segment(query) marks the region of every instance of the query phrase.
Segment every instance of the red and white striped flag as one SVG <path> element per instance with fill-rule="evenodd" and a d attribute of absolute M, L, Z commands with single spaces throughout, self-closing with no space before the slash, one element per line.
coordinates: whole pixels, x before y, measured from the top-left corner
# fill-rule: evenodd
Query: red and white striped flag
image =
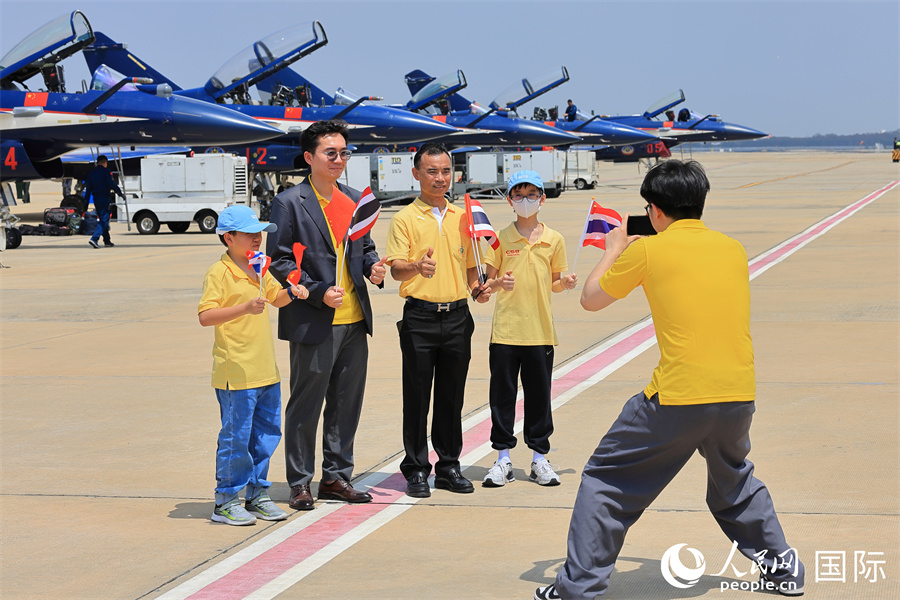
<path fill-rule="evenodd" d="M 381 207 L 380 202 L 377 200 L 368 186 L 363 192 L 361 197 L 354 210 L 350 227 L 348 233 L 349 239 L 355 241 L 362 237 L 372 229 L 380 213 Z"/>
<path fill-rule="evenodd" d="M 472 199 L 467 192 L 465 195 L 465 202 L 467 221 L 465 225 L 465 229 L 469 236 L 474 240 L 479 237 L 484 237 L 490 246 L 496 250 L 500 244 L 496 232 L 493 228 L 483 208 L 477 200 Z"/>
<path fill-rule="evenodd" d="M 611 209 L 604 208 L 593 200 L 591 207 L 587 217 L 579 246 L 584 247 L 591 245 L 605 250 L 605 240 L 606 234 L 614 228 L 621 225 L 622 218 L 617 212 Z"/>

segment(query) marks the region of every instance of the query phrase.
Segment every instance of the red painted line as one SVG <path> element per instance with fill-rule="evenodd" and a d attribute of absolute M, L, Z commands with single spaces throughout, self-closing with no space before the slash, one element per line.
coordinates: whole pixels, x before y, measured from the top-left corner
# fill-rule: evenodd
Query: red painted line
<path fill-rule="evenodd" d="M 406 480 L 400 472 L 396 472 L 369 490 L 375 498 L 374 503 L 359 505 L 344 505 L 202 589 L 188 597 L 197 600 L 228 600 L 244 598 L 310 557 L 336 540 L 369 520 L 405 496 Z M 652 321 L 595 356 L 555 379 L 552 386 L 551 397 L 556 398 L 593 376 L 653 337 L 654 333 Z M 751 273 L 793 252 L 801 244 L 819 235 L 829 227 L 840 221 L 900 183 L 895 181 L 817 224 L 771 253 L 751 263 Z M 491 425 L 490 419 L 483 419 L 464 433 L 464 447 L 463 454 L 489 441 Z M 517 421 L 523 412 L 523 400 L 518 400 L 516 408 Z M 429 461 L 436 462 L 437 455 L 432 451 L 429 456 Z"/>

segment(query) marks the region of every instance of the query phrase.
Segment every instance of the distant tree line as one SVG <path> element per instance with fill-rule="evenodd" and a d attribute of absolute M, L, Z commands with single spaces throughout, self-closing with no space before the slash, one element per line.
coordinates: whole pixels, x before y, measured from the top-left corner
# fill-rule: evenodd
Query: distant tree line
<path fill-rule="evenodd" d="M 888 150 L 893 147 L 894 138 L 900 138 L 900 129 L 888 132 L 880 133 L 866 133 L 845 135 L 827 134 L 817 134 L 810 137 L 778 137 L 774 136 L 762 139 L 728 142 L 726 146 L 738 148 L 769 147 L 773 146 L 780 147 L 838 147 L 842 146 L 849 147 L 861 147 L 872 148 L 879 143 Z"/>

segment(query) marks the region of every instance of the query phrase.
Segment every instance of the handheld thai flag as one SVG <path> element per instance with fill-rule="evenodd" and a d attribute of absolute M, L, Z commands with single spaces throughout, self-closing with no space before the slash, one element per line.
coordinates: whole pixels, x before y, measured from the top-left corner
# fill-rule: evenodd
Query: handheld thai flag
<path fill-rule="evenodd" d="M 381 206 L 368 186 L 363 192 L 360 200 L 356 205 L 352 218 L 348 234 L 349 239 L 353 241 L 357 240 L 362 237 L 371 230 L 380 214 Z"/>
<path fill-rule="evenodd" d="M 297 268 L 289 273 L 287 277 L 288 282 L 294 285 L 299 285 L 301 273 L 301 264 L 304 251 L 307 247 L 297 241 L 292 248 Z"/>
<path fill-rule="evenodd" d="M 617 226 L 621 225 L 622 218 L 615 210 L 604 208 L 593 200 L 580 241 L 579 247 L 595 246 L 605 250 L 605 238 L 607 233 Z"/>
<path fill-rule="evenodd" d="M 466 229 L 469 236 L 475 241 L 482 236 L 495 251 L 499 246 L 499 240 L 496 232 L 492 226 L 483 208 L 477 200 L 472 199 L 468 193 L 465 194 L 465 203 L 467 219 Z"/>
<path fill-rule="evenodd" d="M 271 262 L 271 258 L 260 251 L 248 251 L 247 256 L 249 264 L 252 266 L 258 277 L 261 298 L 263 289 L 263 277 L 269 267 Z"/>

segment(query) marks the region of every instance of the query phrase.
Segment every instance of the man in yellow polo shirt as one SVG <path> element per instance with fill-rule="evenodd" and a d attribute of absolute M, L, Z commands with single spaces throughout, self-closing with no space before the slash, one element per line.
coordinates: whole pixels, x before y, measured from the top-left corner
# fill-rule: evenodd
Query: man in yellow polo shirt
<path fill-rule="evenodd" d="M 433 382 L 435 388 L 431 435 L 438 460 L 434 466 L 436 487 L 458 493 L 472 493 L 474 489 L 470 481 L 461 475 L 459 459 L 463 443 L 461 417 L 474 325 L 467 303 L 471 289 L 475 289 L 477 302 L 488 302 L 490 289 L 479 282 L 470 240 L 460 229 L 460 221 L 466 210 L 448 203 L 445 196 L 453 180 L 452 165 L 447 149 L 441 144 L 425 143 L 415 155 L 413 173 L 420 186 L 420 196 L 391 219 L 385 256 L 393 278 L 400 282 L 399 295 L 406 299 L 402 319 L 398 324 L 403 362 L 403 441 L 406 454 L 400 468 L 408 482 L 407 494 L 413 497 L 429 497 L 430 490 L 427 480 L 432 468 L 427 447 L 427 422 Z"/>
<path fill-rule="evenodd" d="M 656 236 L 626 236 L 628 216 L 606 236 L 606 252 L 587 280 L 581 298 L 582 307 L 591 311 L 603 309 L 641 285 L 649 301 L 661 357 L 647 388 L 630 399 L 586 465 L 572 514 L 565 562 L 553 585 L 536 589 L 536 600 L 593 598 L 605 592 L 627 531 L 697 450 L 706 459 L 708 472 L 707 505 L 728 539 L 760 569 L 762 588 L 790 596 L 803 595 L 804 569 L 795 550 L 788 545 L 766 486 L 753 476 L 754 465 L 746 459 L 750 449 L 749 429 L 756 403 L 753 351 L 749 328 L 750 314 L 749 276 L 746 253 L 739 242 L 707 228 L 700 219 L 710 185 L 699 162 L 667 160 L 649 171 L 640 189 Z"/>
<path fill-rule="evenodd" d="M 368 351 L 367 336 L 372 334 L 373 321 L 366 280 L 381 288 L 386 271 L 368 234 L 354 241 L 335 235 L 325 211 L 337 189 L 357 203 L 361 193 L 337 182 L 351 153 L 347 148 L 348 130 L 344 121 L 317 121 L 301 134 L 304 157 L 310 167 L 310 175 L 302 182 L 275 196 L 270 220 L 279 227 L 268 239 L 267 249 L 272 261 L 270 270 L 278 280 L 284 282 L 292 271 L 300 270 L 300 283 L 309 290 L 309 298 L 291 304 L 279 313 L 278 336 L 290 343 L 290 397 L 285 409 L 284 433 L 287 481 L 291 489 L 289 504 L 294 510 L 310 510 L 315 507 L 310 485 L 316 469 L 316 432 L 320 415 L 323 419 L 322 477 L 318 489 L 318 498 L 358 503 L 370 502 L 373 498 L 367 491 L 355 489 L 351 483 L 354 464 L 353 449 L 365 388 Z M 305 247 L 299 265 L 293 248 L 296 242 Z"/>

